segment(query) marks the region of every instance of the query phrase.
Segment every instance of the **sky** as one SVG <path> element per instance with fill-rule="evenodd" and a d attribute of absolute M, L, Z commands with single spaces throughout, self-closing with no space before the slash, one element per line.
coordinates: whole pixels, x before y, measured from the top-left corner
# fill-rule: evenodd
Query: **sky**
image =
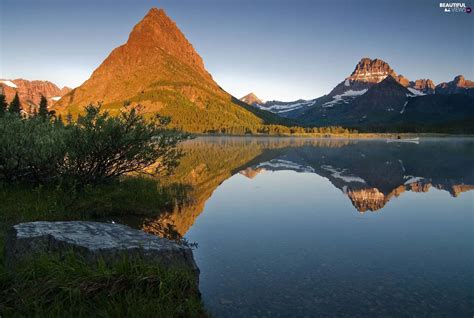
<path fill-rule="evenodd" d="M 152 7 L 163 8 L 175 22 L 203 59 L 206 67 L 218 84 L 231 94 L 239 98 L 250 92 L 255 92 L 261 99 L 290 101 L 302 98 L 311 99 L 326 94 L 353 71 L 356 64 L 363 57 L 383 59 L 398 73 L 410 79 L 429 78 L 438 83 L 451 80 L 460 73 L 474 81 L 474 13 L 445 13 L 436 0 L 328 0 L 324 1 L 294 0 L 171 0 L 167 1 L 137 0 L 0 0 L 0 78 L 7 79 L 19 78 L 49 80 L 60 86 L 76 87 L 86 80 L 115 47 L 125 43 L 131 30 Z M 474 0 L 469 0 L 465 6 L 474 7 Z"/>

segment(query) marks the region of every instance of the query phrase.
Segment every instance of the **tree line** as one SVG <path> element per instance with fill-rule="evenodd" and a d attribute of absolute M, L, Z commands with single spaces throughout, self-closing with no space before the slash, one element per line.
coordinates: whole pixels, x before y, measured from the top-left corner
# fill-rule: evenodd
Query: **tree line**
<path fill-rule="evenodd" d="M 204 130 L 204 133 L 220 134 L 243 135 L 247 134 L 252 135 L 301 135 L 312 135 L 310 134 L 319 135 L 346 134 L 355 134 L 359 132 L 355 129 L 350 129 L 339 126 L 315 127 L 289 126 L 291 127 L 280 125 L 268 124 L 266 125 L 261 125 L 253 127 L 241 126 L 222 127 L 213 129 L 208 129 Z"/>
<path fill-rule="evenodd" d="M 4 117 L 7 113 L 21 117 L 23 110 L 19 96 L 17 92 L 9 105 L 6 99 L 6 95 L 0 94 L 0 117 Z M 45 119 L 50 116 L 54 116 L 54 111 L 48 111 L 48 102 L 45 96 L 41 95 L 39 106 L 37 111 L 36 111 L 31 115 L 41 117 Z"/>

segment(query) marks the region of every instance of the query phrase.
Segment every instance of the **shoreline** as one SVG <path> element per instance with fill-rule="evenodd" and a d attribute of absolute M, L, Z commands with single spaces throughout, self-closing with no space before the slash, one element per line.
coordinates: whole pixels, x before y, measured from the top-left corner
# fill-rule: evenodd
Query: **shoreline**
<path fill-rule="evenodd" d="M 400 139 L 414 138 L 474 138 L 474 134 L 457 134 L 435 133 L 369 133 L 347 134 L 283 134 L 279 135 L 269 134 L 224 134 L 208 133 L 210 134 L 202 133 L 190 133 L 196 137 L 239 137 L 260 138 L 264 137 L 279 138 L 293 138 L 291 137 L 303 138 L 336 139 Z"/>

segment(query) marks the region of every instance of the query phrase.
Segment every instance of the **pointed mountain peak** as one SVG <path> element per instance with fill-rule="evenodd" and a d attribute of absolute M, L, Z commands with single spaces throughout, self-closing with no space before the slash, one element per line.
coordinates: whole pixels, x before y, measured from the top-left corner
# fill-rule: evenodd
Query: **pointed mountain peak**
<path fill-rule="evenodd" d="M 255 94 L 255 93 L 252 92 L 248 94 L 240 99 L 242 101 L 250 105 L 257 104 L 263 104 L 264 102 L 258 98 Z"/>
<path fill-rule="evenodd" d="M 175 23 L 172 19 L 168 17 L 163 9 L 151 8 L 141 21 L 136 25 L 134 29 L 138 27 L 143 28 L 147 27 L 156 28 L 158 27 L 163 28 L 174 29 L 178 29 Z"/>
<path fill-rule="evenodd" d="M 384 79 L 389 75 L 396 77 L 396 74 L 386 62 L 380 59 L 372 59 L 365 57 L 359 61 L 351 75 L 347 79 L 354 81 L 359 81 L 372 83 L 376 83 L 380 82 Z"/>
<path fill-rule="evenodd" d="M 380 82 L 371 86 L 367 93 L 362 96 L 365 97 L 372 97 L 375 95 L 380 95 L 386 97 L 386 92 L 391 92 L 390 95 L 397 94 L 405 98 L 406 94 L 410 94 L 410 90 L 405 87 L 399 82 L 397 77 L 389 75 L 384 79 Z"/>
<path fill-rule="evenodd" d="M 133 105 L 140 104 L 146 114 L 160 113 L 162 115 L 171 117 L 173 127 L 192 132 L 211 132 L 218 126 L 220 131 L 235 131 L 235 127 L 250 129 L 267 122 L 280 123 L 281 119 L 275 115 L 264 113 L 248 108 L 222 89 L 205 69 L 201 58 L 174 22 L 162 11 L 153 7 L 142 20 L 135 25 L 126 43 L 114 49 L 109 55 L 84 83 L 67 94 L 53 105 L 56 112 L 66 114 L 69 110 L 74 115 L 81 113 L 86 105 L 101 101 L 104 109 L 116 114 L 120 106 L 129 101 Z"/>
<path fill-rule="evenodd" d="M 157 49 L 180 60 L 191 66 L 198 67 L 204 71 L 204 65 L 202 60 L 193 47 L 172 19 L 168 17 L 163 9 L 151 8 L 142 20 L 134 26 L 125 45 L 137 50 L 140 55 L 145 54 L 153 54 Z"/>
<path fill-rule="evenodd" d="M 246 95 L 243 97 L 241 98 L 258 98 L 254 92 L 250 92 L 250 93 Z"/>
<path fill-rule="evenodd" d="M 146 14 L 143 18 L 137 25 L 146 23 L 154 20 L 157 21 L 161 20 L 163 21 L 170 22 L 174 23 L 172 19 L 168 17 L 166 13 L 163 9 L 158 9 L 160 8 L 152 7 Z"/>
<path fill-rule="evenodd" d="M 383 80 L 381 81 L 384 82 L 395 82 L 399 84 L 400 84 L 398 80 L 398 76 L 394 76 L 396 77 L 390 75 L 389 76 L 385 76 L 387 77 Z"/>
<path fill-rule="evenodd" d="M 402 84 L 399 81 L 397 76 L 387 75 L 382 81 L 376 85 L 373 86 L 374 89 L 379 89 L 383 87 L 392 87 L 403 88 L 403 90 L 406 90 L 406 87 Z"/>
<path fill-rule="evenodd" d="M 147 16 L 162 16 L 167 17 L 167 16 L 164 10 L 154 7 L 150 9 L 146 15 Z"/>

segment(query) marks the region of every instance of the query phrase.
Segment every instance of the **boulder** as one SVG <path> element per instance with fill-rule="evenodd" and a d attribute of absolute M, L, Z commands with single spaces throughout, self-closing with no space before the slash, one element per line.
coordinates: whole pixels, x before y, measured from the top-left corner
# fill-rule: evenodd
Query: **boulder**
<path fill-rule="evenodd" d="M 199 270 L 194 260 L 192 250 L 188 247 L 182 246 L 173 241 L 162 238 L 119 224 L 82 221 L 48 222 L 38 221 L 37 222 L 21 223 L 13 226 L 7 235 L 5 247 L 5 261 L 7 268 L 12 269 L 19 263 L 33 258 L 38 255 L 46 253 L 55 253 L 62 255 L 71 250 L 83 256 L 86 262 L 93 264 L 99 259 L 103 259 L 108 264 L 120 260 L 125 256 L 131 258 L 140 257 L 146 261 L 159 263 L 167 267 L 174 266 L 185 266 L 194 272 L 198 281 Z"/>

